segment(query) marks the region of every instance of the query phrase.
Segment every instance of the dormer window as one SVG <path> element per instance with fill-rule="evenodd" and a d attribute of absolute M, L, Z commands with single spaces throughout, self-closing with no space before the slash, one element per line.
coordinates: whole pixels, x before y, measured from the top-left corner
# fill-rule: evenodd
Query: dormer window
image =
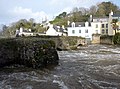
<path fill-rule="evenodd" d="M 75 27 L 75 22 L 72 22 L 72 27 Z"/>

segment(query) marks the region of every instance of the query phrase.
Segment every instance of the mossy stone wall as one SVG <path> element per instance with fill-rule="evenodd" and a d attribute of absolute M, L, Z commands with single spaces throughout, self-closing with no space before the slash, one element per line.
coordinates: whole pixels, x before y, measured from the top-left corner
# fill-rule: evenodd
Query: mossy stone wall
<path fill-rule="evenodd" d="M 76 37 L 72 36 L 37 36 L 41 39 L 47 40 L 51 40 L 55 42 L 55 47 L 56 49 L 67 50 L 73 48 L 71 47 L 76 47 L 80 44 L 85 44 L 86 40 L 85 42 L 85 39 L 81 37 L 77 37 L 76 35 Z M 86 44 L 87 44 L 88 43 L 86 43 Z"/>
<path fill-rule="evenodd" d="M 113 36 L 104 35 L 100 37 L 100 43 L 103 44 L 114 44 L 113 41 Z"/>

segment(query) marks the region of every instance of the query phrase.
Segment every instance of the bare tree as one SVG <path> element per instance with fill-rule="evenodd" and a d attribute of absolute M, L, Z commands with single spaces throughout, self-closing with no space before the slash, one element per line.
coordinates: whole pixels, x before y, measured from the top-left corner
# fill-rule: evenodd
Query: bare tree
<path fill-rule="evenodd" d="M 89 10 L 89 13 L 93 15 L 95 15 L 97 11 L 97 6 L 93 5 L 92 5 Z"/>

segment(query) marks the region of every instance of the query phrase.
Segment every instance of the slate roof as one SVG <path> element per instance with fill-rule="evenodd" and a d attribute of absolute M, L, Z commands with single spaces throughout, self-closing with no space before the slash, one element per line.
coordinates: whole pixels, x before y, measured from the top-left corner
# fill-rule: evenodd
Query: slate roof
<path fill-rule="evenodd" d="M 75 22 L 75 27 L 84 27 L 85 26 L 85 22 Z M 74 22 L 71 22 L 68 26 L 68 27 L 72 27 L 72 23 Z"/>
<path fill-rule="evenodd" d="M 112 15 L 112 17 L 120 17 L 120 14 L 114 14 L 116 15 Z"/>
<path fill-rule="evenodd" d="M 106 16 L 104 17 L 93 17 L 93 19 L 108 19 L 108 17 Z"/>
<path fill-rule="evenodd" d="M 75 22 L 75 27 L 84 27 L 85 26 L 85 22 Z"/>
<path fill-rule="evenodd" d="M 53 28 L 58 32 L 64 32 L 64 29 L 61 27 L 59 27 L 55 25 L 53 25 Z"/>
<path fill-rule="evenodd" d="M 110 19 L 107 17 L 98 17 L 100 18 L 96 17 L 93 17 L 93 22 L 99 22 L 104 21 L 102 22 L 107 21 Z"/>
<path fill-rule="evenodd" d="M 75 22 L 75 27 L 85 27 L 85 22 Z M 72 27 L 72 23 L 69 23 L 71 24 L 67 27 Z M 89 21 L 89 26 L 91 26 L 91 23 Z"/>

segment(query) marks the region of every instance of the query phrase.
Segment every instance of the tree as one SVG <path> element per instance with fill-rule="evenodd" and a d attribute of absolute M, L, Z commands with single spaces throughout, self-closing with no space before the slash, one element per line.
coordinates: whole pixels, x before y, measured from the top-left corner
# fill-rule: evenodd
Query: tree
<path fill-rule="evenodd" d="M 50 21 L 51 24 L 55 24 L 60 26 L 64 25 L 65 27 L 67 24 L 67 12 L 63 12 L 61 13 L 57 16 L 55 18 L 53 21 Z"/>
<path fill-rule="evenodd" d="M 118 30 L 118 27 L 120 26 L 117 25 L 118 19 L 113 19 L 112 22 L 112 27 L 115 31 L 115 33 L 115 35 L 117 31 L 115 30 Z"/>
<path fill-rule="evenodd" d="M 56 17 L 55 19 L 61 19 L 66 17 L 67 16 L 67 12 L 63 12 L 57 16 Z"/>
<path fill-rule="evenodd" d="M 79 8 L 79 13 L 80 11 L 82 15 L 88 15 L 89 13 L 89 9 L 82 7 Z"/>
<path fill-rule="evenodd" d="M 29 22 L 34 23 L 35 19 L 34 21 L 34 18 L 30 18 L 29 21 Z"/>
<path fill-rule="evenodd" d="M 97 14 L 101 16 L 109 16 L 109 13 L 112 11 L 110 10 L 114 11 L 115 14 L 118 10 L 118 6 L 117 6 L 111 2 L 110 1 L 108 2 L 103 2 L 97 5 L 98 9 L 97 10 Z"/>
<path fill-rule="evenodd" d="M 79 11 L 79 10 L 76 6 L 74 9 L 73 7 L 72 13 L 71 11 L 72 17 L 71 18 L 73 22 L 78 22 L 81 15 L 82 15 L 81 11 Z"/>
<path fill-rule="evenodd" d="M 62 18 L 66 17 L 67 13 L 68 12 L 64 12 L 58 15 L 60 16 L 58 17 Z"/>
<path fill-rule="evenodd" d="M 97 6 L 94 5 L 90 7 L 89 12 L 91 15 L 95 15 L 97 11 Z"/>

